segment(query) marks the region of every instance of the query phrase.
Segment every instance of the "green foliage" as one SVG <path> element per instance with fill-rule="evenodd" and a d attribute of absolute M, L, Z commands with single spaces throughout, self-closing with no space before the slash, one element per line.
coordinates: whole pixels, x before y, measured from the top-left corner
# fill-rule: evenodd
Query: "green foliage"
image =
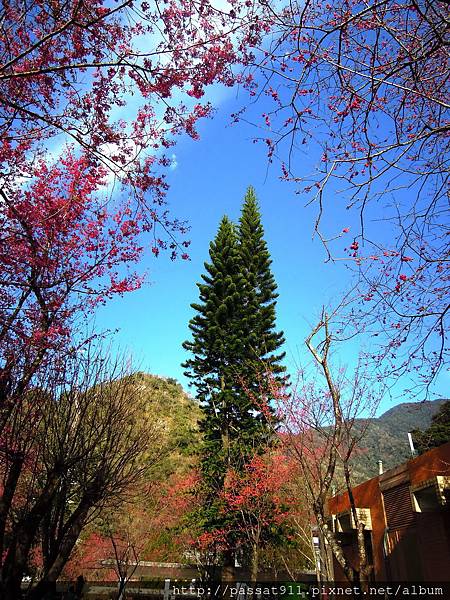
<path fill-rule="evenodd" d="M 203 283 L 198 284 L 200 292 L 200 303 L 191 305 L 197 312 L 189 326 L 193 334 L 193 340 L 183 344 L 194 356 L 183 365 L 187 370 L 186 375 L 192 379 L 203 410 L 201 429 L 204 435 L 204 447 L 202 465 L 203 476 L 213 490 L 221 488 L 227 465 L 236 462 L 246 444 L 245 437 L 253 434 L 257 421 L 252 417 L 251 406 L 238 379 L 244 365 L 246 341 L 242 321 L 244 306 L 242 292 L 245 288 L 240 266 L 238 242 L 234 225 L 225 216 L 221 221 L 216 238 L 210 245 L 210 263 L 205 263 L 206 274 L 202 275 Z"/>
<path fill-rule="evenodd" d="M 417 451 L 421 454 L 432 448 L 442 445 L 450 440 L 450 401 L 447 401 L 442 404 L 438 412 L 433 415 L 430 426 L 425 430 L 417 429 L 413 431 L 413 437 Z"/>
<path fill-rule="evenodd" d="M 264 415 L 253 402 L 254 397 L 269 392 L 261 388 L 268 372 L 280 378 L 285 369 L 280 364 L 285 353 L 275 354 L 284 341 L 283 334 L 275 331 L 276 284 L 270 269 L 271 263 L 254 191 L 251 187 L 246 194 L 238 229 L 226 217 L 222 218 L 216 237 L 209 247 L 210 262 L 205 263 L 205 272 L 199 285 L 200 301 L 191 305 L 196 312 L 189 325 L 193 338 L 182 345 L 192 356 L 183 365 L 196 390 L 204 414 L 200 425 L 203 436 L 200 465 L 203 481 L 204 509 L 201 518 L 204 530 L 219 527 L 220 502 L 219 497 L 227 470 L 231 468 L 239 471 L 259 449 L 271 443 L 272 435 Z"/>
<path fill-rule="evenodd" d="M 286 353 L 274 354 L 284 342 L 283 332 L 275 332 L 276 314 L 277 285 L 270 268 L 272 262 L 264 236 L 264 232 L 254 190 L 250 186 L 245 197 L 239 224 L 239 228 L 241 268 L 245 284 L 246 313 L 243 319 L 243 325 L 245 329 L 250 353 L 248 361 L 251 365 L 252 372 L 248 384 L 260 384 L 269 371 L 273 375 L 283 373 L 285 368 L 280 364 Z"/>
<path fill-rule="evenodd" d="M 151 475 L 152 479 L 163 479 L 175 473 L 179 474 L 188 472 L 192 465 L 192 456 L 195 452 L 200 440 L 198 421 L 201 415 L 201 411 L 198 402 L 189 397 L 178 382 L 172 378 L 163 378 L 140 372 L 131 376 L 142 406 L 142 415 L 150 414 L 155 421 L 160 423 L 160 446 L 167 449 L 165 456 L 153 469 Z"/>

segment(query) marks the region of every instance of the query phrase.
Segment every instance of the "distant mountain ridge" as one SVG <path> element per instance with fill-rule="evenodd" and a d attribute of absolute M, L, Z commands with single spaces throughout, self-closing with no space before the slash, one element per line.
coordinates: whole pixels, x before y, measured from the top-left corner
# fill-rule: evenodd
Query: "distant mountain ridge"
<path fill-rule="evenodd" d="M 382 460 L 384 471 L 394 467 L 411 458 L 410 450 L 407 433 L 415 429 L 425 429 L 430 425 L 432 417 L 446 400 L 439 399 L 434 401 L 412 402 L 402 403 L 391 408 L 378 417 L 371 419 L 361 419 L 357 421 L 362 425 L 368 423 L 368 429 L 360 445 L 361 452 L 354 460 L 353 465 L 355 482 L 360 482 L 378 475 L 378 461 Z"/>

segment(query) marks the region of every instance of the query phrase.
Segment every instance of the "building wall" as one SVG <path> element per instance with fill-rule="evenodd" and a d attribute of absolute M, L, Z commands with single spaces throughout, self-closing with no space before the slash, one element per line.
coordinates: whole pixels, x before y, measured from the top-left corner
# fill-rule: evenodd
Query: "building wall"
<path fill-rule="evenodd" d="M 410 476 L 411 484 L 415 485 L 436 475 L 450 475 L 450 442 L 448 442 L 423 454 L 407 463 Z"/>
<path fill-rule="evenodd" d="M 357 486 L 353 490 L 356 507 L 370 509 L 372 528 L 370 535 L 373 558 L 373 577 L 375 581 L 431 581 L 448 580 L 450 560 L 450 496 L 446 505 L 431 512 L 415 512 L 411 489 L 440 475 L 450 476 L 450 442 L 449 442 Z M 348 492 L 331 498 L 328 507 L 330 515 L 337 515 L 350 510 Z M 356 566 L 357 562 L 357 553 L 356 540 L 348 534 L 340 534 L 343 549 L 350 562 Z M 334 561 L 336 581 L 344 581 L 345 577 L 339 565 Z"/>

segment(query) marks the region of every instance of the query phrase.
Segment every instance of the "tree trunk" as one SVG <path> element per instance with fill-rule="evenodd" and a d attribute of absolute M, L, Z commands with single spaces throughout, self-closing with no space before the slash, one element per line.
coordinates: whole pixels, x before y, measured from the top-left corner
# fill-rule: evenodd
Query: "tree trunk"
<path fill-rule="evenodd" d="M 41 579 L 36 586 L 31 589 L 27 596 L 27 600 L 40 600 L 45 594 L 49 586 L 51 586 L 55 584 L 69 558 L 77 540 L 83 528 L 89 508 L 85 508 L 79 511 L 76 517 L 67 532 L 59 547 L 58 552 L 54 557 L 52 562 L 44 573 Z"/>
<path fill-rule="evenodd" d="M 359 520 L 351 482 L 350 470 L 348 462 L 348 458 L 344 462 L 344 472 L 349 499 L 354 522 L 356 527 L 357 537 L 358 559 L 358 572 L 356 573 L 355 582 L 362 586 L 363 591 L 367 591 L 367 584 L 369 569 L 368 560 L 365 543 L 364 531 L 365 527 L 364 523 Z"/>
<path fill-rule="evenodd" d="M 259 544 L 255 543 L 252 545 L 251 566 L 251 570 L 250 574 L 251 578 L 251 583 L 253 584 L 257 582 L 258 571 L 259 565 L 259 550 L 258 545 Z"/>
<path fill-rule="evenodd" d="M 123 600 L 125 592 L 127 580 L 123 578 L 120 578 L 119 583 L 118 589 L 118 593 L 117 600 Z"/>
<path fill-rule="evenodd" d="M 22 469 L 24 460 L 23 456 L 17 456 L 12 459 L 12 464 L 9 470 L 0 501 L 0 556 L 3 556 L 4 548 L 4 542 L 6 525 L 9 513 Z"/>
<path fill-rule="evenodd" d="M 47 483 L 32 509 L 23 521 L 19 523 L 14 533 L 14 536 L 9 545 L 2 571 L 2 580 L 4 588 L 4 600 L 16 600 L 21 597 L 20 589 L 22 577 L 25 569 L 32 544 L 36 537 L 36 533 L 55 491 L 59 481 L 59 475 L 55 472 L 49 476 Z"/>
<path fill-rule="evenodd" d="M 332 531 L 331 532 L 324 518 L 320 511 L 315 506 L 315 514 L 320 529 L 324 537 L 329 544 L 333 554 L 339 564 L 343 570 L 347 578 L 350 582 L 354 582 L 355 578 L 355 572 L 347 560 L 340 545 L 337 541 Z"/>

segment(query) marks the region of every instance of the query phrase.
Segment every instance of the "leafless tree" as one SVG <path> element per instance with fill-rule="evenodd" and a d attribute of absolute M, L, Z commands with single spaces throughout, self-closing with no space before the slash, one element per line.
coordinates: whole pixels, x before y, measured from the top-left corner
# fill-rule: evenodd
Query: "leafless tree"
<path fill-rule="evenodd" d="M 57 579 L 66 563 L 83 528 L 106 506 L 118 506 L 132 486 L 161 455 L 157 442 L 158 424 L 144 418 L 133 387 L 133 378 L 121 362 L 102 357 L 95 349 L 89 347 L 84 355 L 69 356 L 58 371 L 49 374 L 29 399 L 15 406 L 10 421 L 8 455 L 2 465 L 3 489 L 1 502 L 3 531 L 1 578 L 3 597 L 7 600 L 18 597 L 22 577 L 28 565 L 32 548 L 37 544 L 41 547 L 43 568 L 40 580 L 29 592 L 29 598 L 40 598 Z M 27 419 L 30 427 L 24 433 L 19 424 Z M 13 447 L 20 448 L 20 455 L 10 452 Z"/>
<path fill-rule="evenodd" d="M 317 368 L 313 379 L 304 372 L 299 372 L 299 379 L 294 390 L 287 393 L 279 392 L 277 398 L 278 413 L 282 423 L 280 438 L 290 456 L 297 462 L 304 485 L 306 498 L 323 539 L 349 580 L 356 583 L 364 583 L 371 572 L 366 550 L 364 529 L 365 524 L 357 509 L 352 490 L 352 462 L 359 449 L 367 427 L 367 420 L 357 422 L 358 418 L 372 416 L 380 398 L 378 391 L 361 367 L 357 367 L 351 376 L 347 375 L 346 369 L 335 370 L 331 363 L 331 350 L 333 342 L 333 335 L 329 327 L 329 317 L 324 311 L 321 320 L 305 341 Z M 328 520 L 327 503 L 337 483 L 348 496 L 356 531 L 358 555 L 358 564 L 352 564 L 344 553 Z"/>
<path fill-rule="evenodd" d="M 126 515 L 111 515 L 114 520 L 107 523 L 107 537 L 111 545 L 113 559 L 107 562 L 112 563 L 118 582 L 118 587 L 117 600 L 122 600 L 125 594 L 127 585 L 133 576 L 137 569 L 141 560 L 141 554 L 145 544 L 145 536 L 136 523 Z M 120 521 L 122 525 L 119 532 L 116 531 L 116 524 Z"/>

